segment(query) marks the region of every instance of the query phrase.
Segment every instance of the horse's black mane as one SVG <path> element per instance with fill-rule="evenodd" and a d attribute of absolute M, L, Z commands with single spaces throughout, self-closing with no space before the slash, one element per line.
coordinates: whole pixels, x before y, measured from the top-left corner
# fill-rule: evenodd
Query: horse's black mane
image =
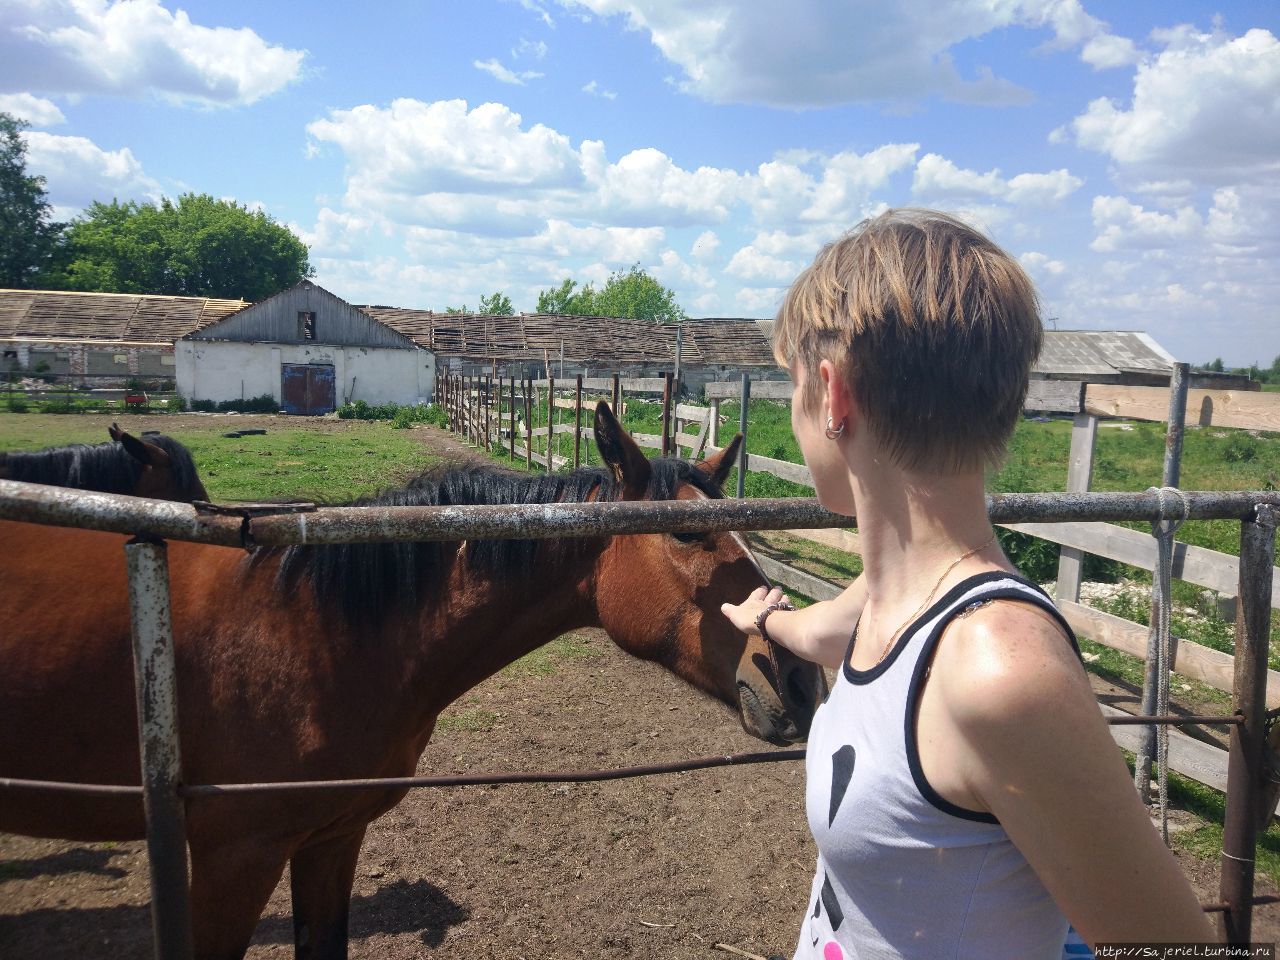
<path fill-rule="evenodd" d="M 282 555 L 276 581 L 277 589 L 287 594 L 305 579 L 320 602 L 333 604 L 350 623 L 377 623 L 385 613 L 397 607 L 410 608 L 418 603 L 421 591 L 438 589 L 445 557 L 456 552 L 458 543 L 436 541 L 294 546 L 256 551 L 250 563 L 256 564 L 267 556 Z M 588 466 L 568 473 L 527 475 L 485 466 L 469 466 L 425 473 L 404 487 L 355 500 L 351 506 L 416 506 L 585 502 L 595 492 L 596 501 L 615 501 L 622 493 L 610 470 Z M 580 556 L 587 542 L 579 539 L 523 540 L 475 540 L 467 542 L 465 558 L 470 569 L 496 576 L 530 578 L 537 564 Z M 680 484 L 689 483 L 713 499 L 722 495 L 707 475 L 686 461 L 666 458 L 652 460 L 647 499 L 672 500 Z"/>
<path fill-rule="evenodd" d="M 10 480 L 67 487 L 108 493 L 131 494 L 136 487 L 144 466 L 117 441 L 106 441 L 97 445 L 74 444 L 29 452 L 6 452 L 4 462 Z M 198 483 L 197 469 L 189 451 L 179 442 L 163 434 L 146 434 L 144 440 L 162 449 L 169 457 L 174 480 L 179 489 L 189 489 Z"/>

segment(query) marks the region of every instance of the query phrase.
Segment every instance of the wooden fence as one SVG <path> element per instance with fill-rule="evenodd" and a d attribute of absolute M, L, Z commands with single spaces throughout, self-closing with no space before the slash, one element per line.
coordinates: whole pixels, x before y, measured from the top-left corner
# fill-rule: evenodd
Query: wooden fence
<path fill-rule="evenodd" d="M 524 425 L 523 446 L 527 464 L 553 469 L 581 463 L 585 428 L 589 440 L 591 411 L 597 399 L 609 399 L 621 413 L 629 397 L 638 402 L 662 402 L 660 434 L 633 434 L 641 446 L 696 458 L 718 452 L 723 399 L 791 400 L 793 387 L 788 381 L 718 382 L 705 385 L 708 406 L 675 403 L 671 376 L 628 380 L 616 375 L 610 378 L 524 380 L 487 377 L 449 378 L 445 393 L 455 428 L 489 450 L 505 444 L 511 457 L 517 457 L 517 420 Z M 1149 647 L 1149 628 L 1079 603 L 1084 555 L 1094 554 L 1150 571 L 1156 566 L 1155 540 L 1148 534 L 1107 522 L 1011 523 L 1002 526 L 1060 545 L 1057 603 L 1075 632 L 1098 643 L 1143 658 Z M 1098 419 L 1112 417 L 1161 422 L 1174 417 L 1180 452 L 1182 427 L 1171 405 L 1171 391 L 1165 388 L 1032 380 L 1025 411 L 1073 415 L 1067 492 L 1084 492 L 1090 488 Z M 1280 431 L 1280 394 L 1188 389 L 1182 411 L 1188 424 Z M 1236 556 L 1185 544 L 1176 545 L 1172 576 L 1234 598 L 1239 582 L 1239 560 Z M 1180 674 L 1224 691 L 1232 690 L 1232 655 L 1184 639 L 1176 643 L 1173 667 Z M 1226 778 L 1226 753 L 1172 730 L 1171 768 L 1220 789 Z M 816 600 L 836 596 L 844 587 L 768 557 L 759 557 L 766 574 L 777 583 Z M 805 465 L 743 452 L 739 472 L 762 472 L 813 489 L 812 476 Z M 791 536 L 858 555 L 857 533 L 845 530 L 791 530 Z M 1280 707 L 1280 672 L 1268 670 L 1266 689 L 1267 707 Z M 573 435 L 572 458 L 551 450 L 551 437 Z M 548 427 L 530 427 L 533 409 L 546 409 Z M 1272 606 L 1280 608 L 1280 574 L 1273 573 Z M 571 423 L 552 423 L 555 411 L 569 412 Z M 534 438 L 546 438 L 547 454 L 534 449 Z M 1135 733 L 1113 727 L 1118 740 Z M 508 412 L 505 427 L 498 422 L 504 409 Z"/>

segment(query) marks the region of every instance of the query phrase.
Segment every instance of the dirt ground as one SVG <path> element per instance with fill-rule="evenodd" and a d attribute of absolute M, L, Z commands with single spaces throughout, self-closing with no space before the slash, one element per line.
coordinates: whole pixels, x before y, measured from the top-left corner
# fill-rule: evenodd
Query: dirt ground
<path fill-rule="evenodd" d="M 732 956 L 714 948 L 720 942 L 760 955 L 791 954 L 808 894 L 815 853 L 803 816 L 803 765 L 790 762 L 585 785 L 538 785 L 419 790 L 370 827 L 359 863 L 351 908 L 352 958 L 466 957 L 481 960 L 552 958 L 708 958 Z M 743 733 L 735 717 L 660 669 L 625 657 L 600 632 L 588 631 L 578 642 L 531 665 L 518 665 L 475 688 L 447 713 L 418 767 L 421 775 L 477 771 L 597 768 L 769 749 Z M 0 958 L 143 958 L 151 956 L 148 875 L 143 843 L 83 844 L 0 835 Z M 249 957 L 291 957 L 292 939 L 287 874 L 263 914 Z M 1218 899 L 1216 867 L 1179 855 L 1203 902 Z M 1255 916 L 1255 940 L 1280 940 L 1280 909 L 1262 907 Z M 422 432 L 436 452 L 462 456 L 468 450 L 435 430 Z M 1108 688 L 1108 701 L 1125 708 L 1126 692 Z"/>

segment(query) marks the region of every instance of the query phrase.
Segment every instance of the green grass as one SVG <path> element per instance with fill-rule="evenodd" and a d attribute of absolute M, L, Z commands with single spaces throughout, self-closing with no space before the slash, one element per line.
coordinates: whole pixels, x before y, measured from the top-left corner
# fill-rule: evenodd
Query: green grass
<path fill-rule="evenodd" d="M 598 656 L 598 652 L 581 637 L 575 634 L 566 634 L 536 649 L 503 670 L 501 675 L 505 677 L 540 676 L 549 676 L 556 673 L 560 665 L 566 662 L 590 659 Z"/>
<path fill-rule="evenodd" d="M 226 438 L 221 435 L 234 429 L 239 418 L 210 416 L 198 427 L 175 430 L 170 434 L 189 448 L 212 499 L 222 501 L 297 499 L 338 502 L 390 486 L 422 470 L 434 462 L 410 431 L 398 430 L 386 422 L 346 421 L 331 431 L 321 432 L 294 425 L 296 421 L 281 421 L 282 427 L 269 427 L 266 435 Z M 98 443 L 107 439 L 105 428 L 74 417 L 48 417 L 0 413 L 0 450 L 28 450 L 70 443 Z"/>

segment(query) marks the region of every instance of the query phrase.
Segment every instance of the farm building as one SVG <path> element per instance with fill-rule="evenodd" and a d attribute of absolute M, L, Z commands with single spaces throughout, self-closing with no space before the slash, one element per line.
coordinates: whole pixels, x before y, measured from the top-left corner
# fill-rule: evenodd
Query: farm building
<path fill-rule="evenodd" d="M 217 321 L 247 306 L 244 301 L 170 296 L 17 290 L 0 289 L 0 372 L 19 371 L 83 377 L 96 386 L 120 385 L 129 377 L 171 379 L 175 377 L 174 340 Z"/>
<path fill-rule="evenodd" d="M 443 313 L 370 305 L 361 310 L 429 347 L 452 372 L 488 371 L 496 363 L 504 372 L 533 377 L 591 375 L 621 371 L 632 377 L 653 376 L 679 368 L 685 388 L 698 388 L 708 380 L 735 378 L 741 371 L 751 371 L 754 378 L 780 377 L 762 321 L 728 318 L 692 320 L 682 325 L 666 325 L 640 319 L 534 314 L 503 316 Z"/>
<path fill-rule="evenodd" d="M 430 401 L 435 387 L 436 359 L 432 351 L 308 280 L 183 337 L 176 345 L 178 392 L 189 400 L 224 401 L 271 395 L 285 412 L 310 415 L 328 413 L 347 401 L 363 400 L 371 404 L 418 404 Z"/>

